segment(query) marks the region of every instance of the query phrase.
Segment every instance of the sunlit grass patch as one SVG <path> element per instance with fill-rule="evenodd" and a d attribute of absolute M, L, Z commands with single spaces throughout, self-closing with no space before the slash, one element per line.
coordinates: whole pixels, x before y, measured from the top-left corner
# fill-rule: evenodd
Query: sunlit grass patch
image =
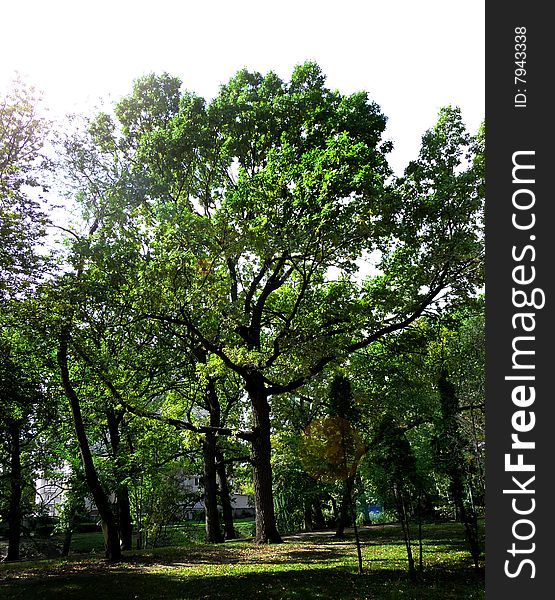
<path fill-rule="evenodd" d="M 111 564 L 98 557 L 82 557 L 78 559 L 39 561 L 0 566 L 0 599 L 23 600 L 30 598 L 49 600 L 155 599 L 184 600 L 201 598 L 214 599 L 222 598 L 246 600 L 251 598 L 296 599 L 313 598 L 439 600 L 464 598 L 472 600 L 484 599 L 483 573 L 475 573 L 464 547 L 464 535 L 459 525 L 448 525 L 439 530 L 429 526 L 425 529 L 423 558 L 424 570 L 415 585 L 408 580 L 406 553 L 398 528 L 375 526 L 361 529 L 364 573 L 358 576 L 355 544 L 352 535 L 343 540 L 334 539 L 333 531 L 287 537 L 282 545 L 257 545 L 249 541 L 233 541 L 218 545 L 196 545 L 185 547 L 171 547 L 126 553 L 124 562 Z M 415 544 L 414 551 L 417 560 L 418 550 Z"/>

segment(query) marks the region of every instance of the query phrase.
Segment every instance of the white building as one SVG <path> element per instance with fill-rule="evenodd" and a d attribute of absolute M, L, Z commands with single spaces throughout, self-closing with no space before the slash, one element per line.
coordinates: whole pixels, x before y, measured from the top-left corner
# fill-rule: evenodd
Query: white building
<path fill-rule="evenodd" d="M 36 491 L 36 503 L 42 513 L 52 517 L 59 513 L 59 506 L 63 503 L 67 486 L 66 480 L 63 476 L 59 481 L 43 478 L 37 479 L 35 483 Z M 202 481 L 200 476 L 187 476 L 178 480 L 184 491 L 192 495 L 198 494 L 199 498 L 193 505 L 184 508 L 184 517 L 191 520 L 204 509 L 204 503 L 202 497 Z M 231 501 L 233 509 L 233 517 L 238 518 L 251 516 L 255 515 L 254 502 L 251 495 L 239 493 L 231 493 Z M 92 516 L 97 516 L 97 510 L 91 499 L 85 499 L 85 505 Z M 110 500 L 115 503 L 115 495 L 111 494 Z M 63 473 L 68 474 L 70 469 L 64 468 Z"/>
<path fill-rule="evenodd" d="M 250 516 L 254 516 L 255 512 L 253 497 L 247 494 L 235 493 L 230 493 L 231 498 L 233 517 L 238 518 Z M 182 485 L 187 492 L 193 493 L 202 491 L 201 477 L 197 476 L 192 476 L 183 480 Z M 202 498 L 189 509 L 185 513 L 187 519 L 193 519 L 195 514 L 204 510 L 204 503 Z M 221 513 L 221 506 L 218 507 Z"/>

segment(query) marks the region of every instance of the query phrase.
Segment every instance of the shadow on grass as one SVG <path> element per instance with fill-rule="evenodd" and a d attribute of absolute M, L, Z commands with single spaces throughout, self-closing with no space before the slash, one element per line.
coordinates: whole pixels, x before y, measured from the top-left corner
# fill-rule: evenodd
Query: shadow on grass
<path fill-rule="evenodd" d="M 159 573 L 140 573 L 118 570 L 97 574 L 86 573 L 56 578 L 46 578 L 39 580 L 16 580 L 0 584 L 0 598 L 12 600 L 26 600 L 33 597 L 42 600 L 98 600 L 163 599 L 172 600 L 207 599 L 245 600 L 252 598 L 285 599 L 350 599 L 395 600 L 402 598 L 412 600 L 483 599 L 484 577 L 468 569 L 450 570 L 436 569 L 426 572 L 421 580 L 414 585 L 409 582 L 405 573 L 400 571 L 370 571 L 360 576 L 345 568 L 327 568 L 282 570 L 277 572 L 260 571 L 230 572 L 226 575 Z"/>
<path fill-rule="evenodd" d="M 466 547 L 461 530 L 455 531 L 450 527 L 424 540 L 424 553 L 432 559 L 416 584 L 409 583 L 404 564 L 406 556 L 400 547 L 402 543 L 401 531 L 394 527 L 383 528 L 369 527 L 362 530 L 365 572 L 361 577 L 355 573 L 356 561 L 352 533 L 343 540 L 333 539 L 333 532 L 315 532 L 308 535 L 290 536 L 286 543 L 272 546 L 258 546 L 244 542 L 162 549 L 132 553 L 121 564 L 109 564 L 102 560 L 83 557 L 66 561 L 42 561 L 25 565 L 2 565 L 0 572 L 0 600 L 24 600 L 36 598 L 42 600 L 104 600 L 166 599 L 170 600 L 207 599 L 310 599 L 435 600 L 465 599 L 481 600 L 485 597 L 483 572 L 475 572 L 460 554 Z"/>

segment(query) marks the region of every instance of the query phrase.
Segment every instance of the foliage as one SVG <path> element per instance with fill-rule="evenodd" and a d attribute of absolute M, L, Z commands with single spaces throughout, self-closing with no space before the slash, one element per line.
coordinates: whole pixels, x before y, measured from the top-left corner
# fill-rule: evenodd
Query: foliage
<path fill-rule="evenodd" d="M 19 452 L 23 470 L 21 484 L 23 488 L 26 506 L 25 513 L 28 514 L 34 510 L 34 489 L 32 485 L 33 477 L 42 462 L 44 454 L 45 434 L 54 410 L 47 400 L 51 399 L 47 378 L 47 370 L 41 355 L 45 348 L 31 338 L 31 331 L 19 322 L 14 311 L 5 311 L 0 322 L 0 353 L 2 360 L 0 364 L 0 429 L 2 433 L 0 447 L 0 471 L 5 476 L 1 478 L 2 488 L 0 510 L 4 513 L 7 494 L 5 487 L 9 484 L 10 462 L 14 457 L 14 452 Z M 18 312 L 24 312 L 23 307 L 19 305 Z M 19 447 L 19 451 L 14 448 L 14 443 Z"/>
<path fill-rule="evenodd" d="M 117 505 L 105 504 L 105 515 L 130 501 L 141 545 L 155 545 L 187 502 L 178 483 L 184 474 L 205 474 L 205 488 L 215 492 L 215 459 L 229 466 L 235 485 L 253 493 L 257 502 L 257 541 L 280 541 L 273 514 L 275 505 L 280 527 L 291 530 L 328 518 L 355 488 L 359 501 L 355 511 L 367 519 L 366 497 L 402 505 L 404 534 L 417 505 L 426 502 L 430 516 L 447 494 L 456 462 L 458 482 L 470 482 L 483 500 L 483 306 L 477 294 L 483 283 L 484 135 L 467 133 L 458 108 L 442 108 L 436 124 L 424 135 L 420 152 L 401 178 L 393 177 L 386 160 L 392 145 L 382 139 L 387 119 L 364 91 L 346 95 L 329 88 L 318 64 L 304 63 L 284 81 L 274 73 L 238 72 L 210 102 L 182 88 L 180 80 L 167 74 L 142 76 L 110 112 L 86 118 L 61 141 L 60 186 L 81 209 L 81 227 L 66 233 L 67 259 L 56 276 L 37 290 L 34 308 L 24 309 L 8 334 L 38 357 L 27 331 L 39 329 L 43 357 L 38 380 L 33 358 L 4 363 L 3 380 L 38 381 L 52 400 L 52 420 L 4 393 L 6 415 L 21 411 L 29 433 L 39 426 L 50 453 L 50 474 L 67 460 L 77 473 L 75 435 L 67 430 L 68 408 L 62 404 L 53 353 L 64 350 L 59 366 L 75 420 L 81 454 L 87 447 L 92 455 L 85 470 L 96 501 L 115 492 Z M 7 308 L 7 291 L 19 298 L 41 272 L 35 249 L 45 222 L 36 193 L 44 181 L 48 165 L 42 158 L 48 130 L 37 114 L 33 91 L 20 86 L 0 104 L 0 240 L 0 293 Z M 67 523 L 74 510 L 68 493 Z"/>
<path fill-rule="evenodd" d="M 48 163 L 43 149 L 47 139 L 48 125 L 45 119 L 39 115 L 39 98 L 33 88 L 16 79 L 7 93 L 0 98 L 0 300 L 21 292 L 36 276 L 40 263 L 36 250 L 36 245 L 44 233 L 46 218 L 41 206 L 40 191 L 44 189 L 45 175 L 47 171 Z"/>
<path fill-rule="evenodd" d="M 363 93 L 344 96 L 325 87 L 325 78 L 315 64 L 297 66 L 288 84 L 273 74 L 239 72 L 210 104 L 185 91 L 177 102 L 177 82 L 166 75 L 139 79 L 131 96 L 122 100 L 115 111 L 120 127 L 106 114 L 90 124 L 90 140 L 69 145 L 74 157 L 92 154 L 97 164 L 111 164 L 82 187 L 83 205 L 100 229 L 88 243 L 88 250 L 78 243 L 74 248 L 88 257 L 91 273 L 97 268 L 115 282 L 138 312 L 174 324 L 240 376 L 253 367 L 267 379 L 269 390 L 295 389 L 319 372 L 325 364 L 369 343 L 372 337 L 403 326 L 446 293 L 471 293 L 481 274 L 480 210 L 482 200 L 478 166 L 463 161 L 477 155 L 478 142 L 466 133 L 457 109 L 442 110 L 437 126 L 424 137 L 421 155 L 403 179 L 386 188 L 389 171 L 384 159 L 389 145 L 379 142 L 386 120 Z M 385 274 L 369 278 L 362 287 L 355 277 L 357 259 L 378 249 L 383 253 L 377 265 Z M 335 280 L 326 276 L 331 267 L 341 274 Z M 83 179 L 73 163 L 73 176 Z"/>

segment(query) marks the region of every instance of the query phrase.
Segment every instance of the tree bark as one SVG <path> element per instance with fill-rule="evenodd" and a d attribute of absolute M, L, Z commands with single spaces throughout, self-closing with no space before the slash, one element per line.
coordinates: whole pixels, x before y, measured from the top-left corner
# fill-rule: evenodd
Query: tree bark
<path fill-rule="evenodd" d="M 211 432 L 207 432 L 204 436 L 202 444 L 203 451 L 204 473 L 203 480 L 204 496 L 206 541 L 209 543 L 219 543 L 223 542 L 223 537 L 219 523 L 217 478 L 216 465 L 216 438 L 215 434 Z M 210 417 L 210 425 L 214 427 L 219 427 L 221 417 L 219 400 L 216 389 L 214 379 L 209 379 L 205 392 L 206 407 L 208 408 Z"/>
<path fill-rule="evenodd" d="M 106 558 L 112 561 L 117 561 L 122 559 L 117 524 L 107 496 L 98 477 L 86 433 L 78 396 L 71 383 L 68 365 L 68 352 L 69 330 L 66 325 L 61 332 L 57 357 L 64 391 L 70 403 L 78 443 L 79 447 L 87 485 L 92 495 L 102 521 L 102 525 L 106 550 Z"/>
<path fill-rule="evenodd" d="M 226 540 L 235 539 L 238 537 L 234 527 L 233 513 L 233 509 L 231 501 L 231 497 L 224 460 L 223 452 L 216 446 L 216 467 L 220 496 L 224 526 L 224 536 Z"/>
<path fill-rule="evenodd" d="M 313 501 L 314 515 L 314 527 L 318 530 L 326 529 L 326 525 L 324 515 L 322 509 L 321 499 L 316 497 Z"/>
<path fill-rule="evenodd" d="M 204 491 L 205 522 L 206 540 L 209 543 L 219 543 L 223 542 L 223 538 L 219 524 L 219 517 L 217 501 L 216 462 L 216 439 L 213 433 L 206 433 L 202 442 L 204 465 L 203 487 Z"/>
<path fill-rule="evenodd" d="M 106 412 L 111 447 L 116 470 L 116 487 L 117 523 L 120 541 L 121 550 L 128 550 L 132 549 L 132 521 L 128 487 L 127 485 L 121 482 L 123 477 L 121 461 L 121 438 L 119 428 L 122 421 L 121 414 L 118 416 L 111 407 Z"/>
<path fill-rule="evenodd" d="M 394 494 L 397 506 L 397 510 L 403 534 L 403 536 L 407 553 L 409 576 L 412 582 L 416 580 L 416 573 L 414 559 L 412 553 L 412 547 L 410 535 L 410 525 L 408 515 L 406 509 L 403 493 L 400 485 L 394 484 Z"/>
<path fill-rule="evenodd" d="M 479 570 L 479 561 L 481 552 L 479 539 L 477 518 L 475 511 L 471 509 L 467 509 L 464 498 L 464 476 L 455 470 L 450 474 L 451 482 L 451 490 L 454 502 L 465 529 L 465 533 L 474 565 L 475 569 Z"/>
<path fill-rule="evenodd" d="M 61 555 L 63 557 L 68 557 L 70 552 L 74 525 L 76 513 L 76 503 L 72 500 L 71 506 L 68 513 L 66 526 L 64 534 L 64 540 Z"/>
<path fill-rule="evenodd" d="M 340 506 L 338 512 L 335 537 L 340 539 L 344 537 L 344 528 L 348 525 L 350 517 L 350 506 L 353 484 L 353 477 L 349 477 L 345 482 Z"/>
<path fill-rule="evenodd" d="M 353 487 L 351 485 L 351 491 L 349 499 L 350 514 L 354 531 L 357 552 L 358 572 L 360 576 L 363 572 L 363 563 L 361 547 L 359 533 L 357 524 L 356 520 L 355 503 L 353 500 L 352 491 Z"/>
<path fill-rule="evenodd" d="M 271 446 L 270 433 L 271 435 L 270 412 L 267 393 L 260 374 L 254 372 L 246 383 L 246 389 L 252 404 L 254 423 L 252 441 L 252 453 L 253 475 L 256 515 L 256 531 L 255 542 L 260 543 L 281 543 L 282 539 L 277 529 L 275 515 L 272 485 Z"/>
<path fill-rule="evenodd" d="M 10 420 L 8 426 L 8 430 L 10 438 L 10 492 L 7 519 L 9 529 L 8 532 L 8 549 L 6 559 L 8 561 L 18 561 L 20 558 L 20 543 L 22 512 L 21 508 L 22 488 L 22 475 L 21 452 L 20 429 L 18 422 L 14 420 Z"/>

